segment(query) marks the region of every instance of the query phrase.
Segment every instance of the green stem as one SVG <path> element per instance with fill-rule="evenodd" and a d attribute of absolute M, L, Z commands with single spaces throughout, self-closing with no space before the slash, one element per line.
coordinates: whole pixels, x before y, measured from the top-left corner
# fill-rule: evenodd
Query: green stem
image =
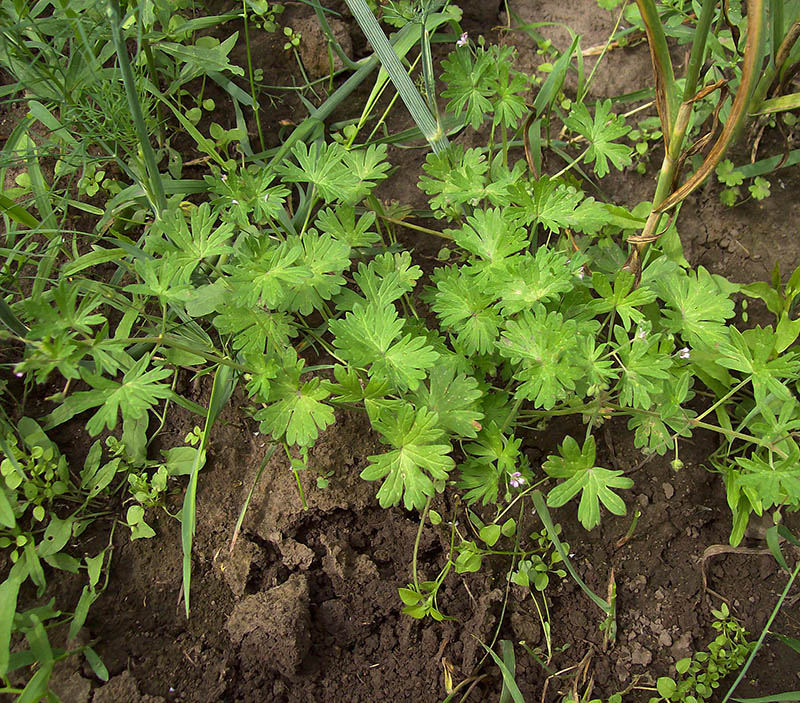
<path fill-rule="evenodd" d="M 671 131 L 675 122 L 677 107 L 677 98 L 674 72 L 665 34 L 661 22 L 655 0 L 636 0 L 641 15 L 644 22 L 651 54 L 656 84 L 656 97 L 665 135 Z"/>
<path fill-rule="evenodd" d="M 430 508 L 432 497 L 428 495 L 420 520 L 414 544 L 412 559 L 412 576 L 415 589 L 418 593 L 420 592 L 419 585 L 417 564 L 418 566 L 418 554 L 422 531 Z"/>
<path fill-rule="evenodd" d="M 564 564 L 577 584 L 586 594 L 607 616 L 613 614 L 613 608 L 612 604 L 595 594 L 580 577 L 575 570 L 567 553 L 556 531 L 544 499 L 540 491 L 536 490 L 531 493 L 531 498 L 538 514 L 554 546 L 562 558 Z"/>
<path fill-rule="evenodd" d="M 800 570 L 800 560 L 795 567 L 786 585 L 773 610 L 763 628 L 761 634 L 744 666 L 720 703 L 726 703 L 746 674 L 762 644 L 772 624 L 788 594 Z"/>
<path fill-rule="evenodd" d="M 244 33 L 245 37 L 248 76 L 253 107 L 253 111 L 259 138 L 260 147 L 262 151 L 266 149 L 259 113 L 260 109 L 256 93 L 250 41 L 247 11 L 247 0 L 242 0 Z"/>

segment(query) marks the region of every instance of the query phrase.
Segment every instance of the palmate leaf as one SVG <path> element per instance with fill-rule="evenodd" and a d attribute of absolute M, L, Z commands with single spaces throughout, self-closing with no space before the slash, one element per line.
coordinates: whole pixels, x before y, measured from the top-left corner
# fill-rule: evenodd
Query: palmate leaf
<path fill-rule="evenodd" d="M 746 376 L 752 376 L 752 383 L 756 402 L 764 409 L 768 408 L 767 397 L 770 392 L 783 399 L 792 398 L 792 393 L 782 379 L 794 379 L 800 367 L 800 358 L 795 352 L 785 351 L 781 354 L 775 354 L 775 348 L 777 337 L 771 326 L 764 328 L 760 326 L 740 332 L 734 327 L 729 328 L 730 341 L 721 346 L 721 355 L 715 360 L 720 366 L 737 371 Z"/>
<path fill-rule="evenodd" d="M 49 291 L 52 296 L 52 305 L 42 296 L 27 297 L 22 303 L 26 318 L 30 323 L 30 331 L 25 335 L 33 339 L 57 336 L 59 332 L 73 330 L 88 336 L 93 336 L 91 328 L 106 321 L 105 315 L 94 311 L 105 302 L 100 295 L 81 295 L 81 287 L 62 279 L 57 286 Z"/>
<path fill-rule="evenodd" d="M 135 259 L 134 266 L 135 271 L 141 278 L 143 282 L 124 286 L 123 291 L 131 293 L 157 297 L 162 305 L 169 303 L 179 303 L 187 300 L 192 290 L 191 285 L 187 282 L 182 283 L 181 264 L 176 253 L 171 252 L 163 257 L 156 259 L 142 257 Z"/>
<path fill-rule="evenodd" d="M 359 178 L 349 165 L 344 162 L 345 152 L 344 148 L 336 142 L 327 143 L 319 141 L 307 146 L 302 140 L 298 140 L 292 150 L 292 154 L 297 161 L 297 165 L 288 160 L 276 167 L 276 171 L 283 177 L 284 182 L 308 183 L 314 185 L 323 199 L 328 202 L 335 202 L 344 199 L 359 187 Z"/>
<path fill-rule="evenodd" d="M 626 331 L 630 329 L 632 323 L 640 323 L 644 318 L 643 313 L 637 308 L 653 301 L 656 296 L 654 292 L 646 288 L 634 288 L 634 275 L 626 271 L 620 271 L 614 280 L 613 289 L 606 276 L 599 272 L 592 275 L 591 283 L 601 299 L 592 302 L 591 309 L 598 313 L 605 313 L 613 310 L 619 315 Z"/>
<path fill-rule="evenodd" d="M 196 267 L 207 258 L 220 256 L 232 252 L 231 248 L 227 243 L 233 235 L 233 225 L 228 223 L 217 226 L 217 213 L 211 213 L 209 203 L 204 203 L 192 210 L 188 225 L 182 209 L 168 211 L 162 219 L 156 222 L 148 235 L 148 245 L 152 237 L 155 250 L 163 256 L 169 252 L 180 267 L 179 279 L 180 283 L 188 283 Z M 167 239 L 160 242 L 153 236 L 161 232 Z"/>
<path fill-rule="evenodd" d="M 453 217 L 457 216 L 459 206 L 465 203 L 478 204 L 485 194 L 486 173 L 490 167 L 485 157 L 478 149 L 466 149 L 456 144 L 451 144 L 447 149 L 437 154 L 432 152 L 427 155 L 423 168 L 426 175 L 422 175 L 419 180 L 419 186 L 430 198 L 430 204 L 437 217 L 445 215 Z"/>
<path fill-rule="evenodd" d="M 478 402 L 482 395 L 476 378 L 462 374 L 457 374 L 456 363 L 440 360 L 429 374 L 428 385 L 421 384 L 416 393 L 415 406 L 424 407 L 438 416 L 439 426 L 450 434 L 466 437 L 476 437 L 483 414 L 479 409 Z"/>
<path fill-rule="evenodd" d="M 486 269 L 497 269 L 502 268 L 506 260 L 528 244 L 527 234 L 517 221 L 505 214 L 502 209 L 475 210 L 471 216 L 467 216 L 466 223 L 458 230 L 448 230 L 447 233 L 452 234 L 457 244 L 487 264 Z"/>
<path fill-rule="evenodd" d="M 441 481 L 445 480 L 455 463 L 448 455 L 451 450 L 450 443 L 440 443 L 443 433 L 438 426 L 438 417 L 424 408 L 415 411 L 411 405 L 404 404 L 395 416 L 376 418 L 372 424 L 394 449 L 383 454 L 369 456 L 370 465 L 362 471 L 361 478 L 371 481 L 385 479 L 377 494 L 381 507 L 395 506 L 402 497 L 405 508 L 409 510 L 413 508 L 423 509 L 427 497 L 434 495 L 435 487 L 432 478 Z"/>
<path fill-rule="evenodd" d="M 523 95 L 529 85 L 529 80 L 524 74 L 512 70 L 511 63 L 513 52 L 510 47 L 496 47 L 491 48 L 502 53 L 495 62 L 496 69 L 495 94 L 492 100 L 494 113 L 493 120 L 495 125 L 502 124 L 509 128 L 516 128 L 523 115 L 528 113 Z"/>
<path fill-rule="evenodd" d="M 537 304 L 532 311 L 525 311 L 518 319 L 508 321 L 497 345 L 499 354 L 511 361 L 515 379 L 522 381 L 515 396 L 533 401 L 535 407 L 549 409 L 558 402 L 565 399 L 575 387 L 575 382 L 582 376 L 582 368 L 577 362 L 578 326 L 575 320 L 564 320 L 561 314 L 554 311 L 548 313 L 541 304 Z"/>
<path fill-rule="evenodd" d="M 775 506 L 789 505 L 795 508 L 800 505 L 800 456 L 795 453 L 784 459 L 770 462 L 763 458 L 755 455 L 751 458 L 737 457 L 735 462 L 744 470 L 739 476 L 739 486 L 749 494 L 759 497 L 756 504 L 759 509 L 767 510 Z"/>
<path fill-rule="evenodd" d="M 539 224 L 551 232 L 556 233 L 570 226 L 572 219 L 573 213 L 581 202 L 583 194 L 573 187 L 569 187 L 558 179 L 552 180 L 544 175 L 540 180 L 529 183 L 520 182 L 513 189 L 516 205 L 509 210 L 527 224 Z"/>
<path fill-rule="evenodd" d="M 467 355 L 490 353 L 494 347 L 502 319 L 493 306 L 495 298 L 482 290 L 478 276 L 474 275 L 468 267 L 450 267 L 437 270 L 436 281 L 437 288 L 432 303 L 432 308 L 439 317 L 444 327 L 454 332 L 458 343 Z"/>
<path fill-rule="evenodd" d="M 513 436 L 507 437 L 499 428 L 496 423 L 492 422 L 479 433 L 476 441 L 465 445 L 464 449 L 467 454 L 467 460 L 459 466 L 460 474 L 457 485 L 467 491 L 464 498 L 469 505 L 480 499 L 483 505 L 497 502 L 500 478 L 505 474 L 512 474 L 525 465 L 525 461 L 519 450 L 522 440 Z"/>
<path fill-rule="evenodd" d="M 352 276 L 362 292 L 361 296 L 349 289 L 343 291 L 337 301 L 337 308 L 341 310 L 352 310 L 357 305 L 372 302 L 382 305 L 392 303 L 413 290 L 418 279 L 422 274 L 421 267 L 411 264 L 411 256 L 409 252 L 387 253 L 376 256 L 367 264 L 360 261 L 357 272 Z"/>
<path fill-rule="evenodd" d="M 233 335 L 232 342 L 234 349 L 247 354 L 281 353 L 289 343 L 289 339 L 297 333 L 290 316 L 283 312 L 268 311 L 257 307 L 244 307 L 232 303 L 225 304 L 218 309 L 220 313 L 214 318 L 213 323 L 220 333 Z M 230 296 L 235 300 L 235 296 Z"/>
<path fill-rule="evenodd" d="M 121 382 L 94 374 L 81 368 L 81 377 L 94 390 L 73 393 L 47 417 L 46 430 L 54 427 L 89 409 L 101 406 L 99 410 L 90 418 L 86 425 L 87 430 L 91 436 L 97 436 L 106 428 L 112 430 L 116 427 L 119 413 L 126 419 L 135 420 L 142 418 L 159 400 L 169 397 L 172 393 L 170 385 L 159 382 L 174 374 L 171 369 L 156 366 L 147 370 L 150 359 L 146 355 L 131 366 L 124 375 Z"/>
<path fill-rule="evenodd" d="M 667 370 L 674 362 L 660 348 L 661 337 L 655 333 L 643 338 L 637 334 L 631 341 L 621 325 L 615 325 L 614 334 L 618 345 L 616 351 L 622 370 L 619 387 L 621 404 L 646 410 L 653 406 L 656 397 L 664 391 L 664 383 L 669 377 Z"/>
<path fill-rule="evenodd" d="M 324 429 L 334 422 L 334 413 L 332 408 L 322 402 L 329 396 L 329 391 L 322 385 L 320 377 L 313 377 L 304 383 L 300 380 L 305 362 L 302 358 L 298 358 L 294 349 L 290 347 L 284 356 L 283 371 L 278 378 L 270 383 L 268 406 L 255 414 L 255 418 L 261 422 L 260 430 L 271 435 L 276 440 L 284 439 L 288 443 L 305 447 L 312 446 L 318 437 L 319 431 Z"/>
<path fill-rule="evenodd" d="M 626 489 L 633 486 L 633 481 L 623 476 L 623 472 L 619 470 L 611 470 L 595 466 L 596 448 L 594 437 L 589 435 L 582 449 L 572 437 L 568 436 L 560 447 L 560 455 L 550 455 L 542 467 L 550 477 L 566 479 L 548 492 L 547 505 L 551 507 L 560 507 L 580 493 L 581 497 L 578 510 L 578 518 L 585 529 L 590 530 L 601 523 L 600 502 L 614 515 L 624 515 L 626 511 L 625 502 L 611 489 Z"/>
<path fill-rule="evenodd" d="M 559 179 L 554 179 L 544 176 L 536 181 L 526 181 L 519 179 L 509 189 L 512 194 L 514 205 L 507 210 L 526 224 L 540 225 L 551 232 L 557 233 L 567 228 L 588 233 L 595 233 L 608 223 L 608 212 L 605 205 L 585 196 L 583 192 Z"/>
<path fill-rule="evenodd" d="M 304 252 L 300 237 L 292 235 L 286 241 L 276 244 L 268 240 L 249 241 L 244 244 L 236 262 L 227 265 L 222 269 L 230 275 L 230 280 L 241 299 L 240 304 L 248 306 L 261 306 L 275 309 L 282 302 L 286 294 L 288 284 L 300 285 L 304 276 L 304 272 L 297 262 L 303 257 Z"/>
<path fill-rule="evenodd" d="M 624 124 L 624 117 L 611 114 L 611 99 L 597 103 L 594 120 L 583 103 L 576 104 L 564 121 L 567 127 L 585 137 L 591 143 L 584 157 L 585 163 L 594 163 L 594 170 L 597 176 L 603 178 L 609 171 L 608 160 L 619 170 L 632 163 L 632 148 L 626 145 L 612 142 L 628 133 L 632 129 Z"/>
<path fill-rule="evenodd" d="M 391 393 L 392 389 L 388 382 L 384 379 L 376 378 L 370 378 L 364 382 L 358 372 L 353 369 L 338 364 L 334 368 L 334 373 L 337 383 L 330 383 L 326 386 L 333 396 L 335 401 L 347 403 L 359 403 L 365 400 L 365 404 L 382 398 Z"/>
<path fill-rule="evenodd" d="M 509 259 L 504 270 L 498 272 L 496 276 L 484 283 L 483 290 L 489 295 L 500 300 L 499 305 L 504 316 L 508 316 L 531 309 L 536 304 L 550 301 L 560 295 L 572 290 L 578 281 L 577 275 L 582 263 L 579 256 L 570 260 L 561 252 L 543 246 L 538 247 L 534 255 L 527 253 Z"/>
<path fill-rule="evenodd" d="M 357 183 L 351 192 L 340 198 L 343 202 L 354 204 L 368 195 L 374 189 L 378 182 L 386 178 L 390 165 L 386 160 L 387 145 L 382 144 L 346 151 L 343 158 L 345 164 L 356 177 Z"/>
<path fill-rule="evenodd" d="M 302 254 L 297 262 L 297 275 L 287 282 L 285 294 L 279 306 L 282 309 L 307 315 L 322 308 L 323 301 L 332 298 L 344 284 L 345 280 L 341 273 L 350 266 L 350 247 L 343 242 L 337 241 L 327 234 L 319 235 L 313 229 L 301 235 Z"/>
<path fill-rule="evenodd" d="M 329 327 L 335 336 L 334 342 L 342 359 L 362 368 L 369 367 L 368 374 L 387 378 L 398 390 L 415 390 L 439 355 L 432 347 L 426 344 L 426 339 L 408 334 L 396 341 L 402 330 L 404 322 L 399 318 L 393 305 L 371 302 L 358 305 L 342 319 L 329 321 Z"/>
<path fill-rule="evenodd" d="M 489 99 L 493 92 L 490 79 L 493 72 L 493 57 L 480 48 L 474 58 L 469 48 L 462 46 L 442 61 L 442 80 L 449 85 L 442 93 L 443 97 L 450 99 L 446 108 L 450 112 L 457 115 L 465 110 L 467 122 L 477 130 L 488 114 L 492 112 L 492 105 Z"/>
<path fill-rule="evenodd" d="M 380 236 L 371 229 L 375 222 L 376 217 L 374 211 L 366 211 L 356 220 L 355 208 L 350 205 L 342 205 L 335 209 L 331 208 L 324 209 L 318 213 L 315 225 L 319 230 L 352 247 L 361 247 L 370 246 L 380 240 Z"/>
<path fill-rule="evenodd" d="M 719 280 L 710 274 L 706 269 L 700 266 L 696 272 L 678 272 L 662 277 L 653 283 L 660 298 L 667 304 L 662 310 L 662 325 L 667 331 L 679 334 L 692 347 L 717 348 L 728 339 L 728 327 L 725 321 L 734 315 L 734 304 L 727 293 L 723 292 Z"/>

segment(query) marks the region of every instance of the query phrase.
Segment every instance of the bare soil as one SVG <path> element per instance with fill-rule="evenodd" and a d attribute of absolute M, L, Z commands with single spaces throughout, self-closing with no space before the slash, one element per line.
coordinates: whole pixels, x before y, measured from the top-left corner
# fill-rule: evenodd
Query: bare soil
<path fill-rule="evenodd" d="M 161 511 L 147 515 L 158 538 L 131 542 L 123 529 L 116 530 L 109 588 L 92 608 L 85 630 L 112 675 L 103 686 L 77 658 L 61 665 L 53 687 L 67 703 L 355 702 L 384 701 L 431 703 L 445 699 L 445 671 L 456 684 L 469 676 L 481 677 L 467 701 L 497 701 L 502 679 L 480 645 L 496 638 L 536 647 L 544 644 L 541 623 L 530 597 L 505 579 L 510 562 L 499 556 L 478 574 L 448 576 L 438 602 L 451 621 L 418 621 L 402 614 L 397 588 L 407 585 L 419 516 L 400 509 L 382 510 L 374 497 L 375 487 L 358 478 L 368 456 L 381 450 L 365 416 L 342 412 L 311 452 L 312 474 L 302 476 L 309 509 L 304 511 L 285 456 L 273 456 L 257 485 L 236 548 L 230 548 L 235 524 L 268 447 L 235 398 L 213 434 L 208 462 L 200 477 L 190 619 L 185 619 L 181 590 L 180 525 Z M 604 648 L 600 613 L 569 577 L 548 588 L 553 646 L 552 677 L 517 645 L 517 681 L 527 701 L 560 701 L 570 690 L 602 697 L 672 674 L 675 661 L 703 649 L 714 636 L 711 611 L 723 601 L 756 638 L 787 580 L 768 552 L 707 551 L 727 542 L 731 522 L 722 480 L 703 465 L 717 439 L 700 433 L 680 447 L 685 467 L 676 473 L 665 456 L 643 460 L 623 422 L 612 421 L 598 436 L 599 461 L 626 472 L 636 483 L 625 495 L 628 517 L 604 516 L 602 526 L 589 533 L 580 528 L 572 505 L 556 512 L 580 575 L 594 591 L 604 595 L 613 572 L 618 593 L 618 640 Z M 732 209 L 721 206 L 713 184 L 684 205 L 678 224 L 689 261 L 739 281 L 766 279 L 777 261 L 785 273 L 797 265 L 800 248 L 800 179 L 796 169 L 778 173 L 771 198 Z M 592 1 L 519 0 L 511 4 L 521 21 L 559 21 L 584 34 L 583 47 L 603 44 L 615 20 Z M 736 695 L 757 696 L 799 689 L 800 656 L 770 637 Z M 645 87 L 651 79 L 646 46 L 610 52 L 592 90 L 600 98 Z M 532 39 L 521 33 L 499 34 L 490 28 L 505 21 L 504 4 L 466 2 L 465 28 L 518 46 L 520 66 L 532 68 L 539 60 Z M 415 186 L 422 152 L 395 151 L 390 158 L 401 169 L 386 197 L 421 206 L 423 198 Z M 450 529 L 443 525 L 424 529 L 419 557 L 422 576 L 433 578 L 447 561 Z M 545 430 L 525 433 L 523 447 L 535 466 L 579 423 L 553 421 Z M 603 183 L 617 202 L 631 204 L 650 197 L 654 176 L 630 172 Z M 158 438 L 162 447 L 178 446 L 197 419 L 177 409 Z M 797 601 L 789 599 L 771 630 L 800 637 Z M 265 38 L 264 69 L 284 81 L 283 51 Z M 417 257 L 430 260 L 439 246 L 408 231 L 400 233 Z M 80 460 L 87 441 L 74 426 L 60 438 L 64 451 Z M 465 521 L 448 492 L 432 506 L 444 515 Z M 352 25 L 341 25 L 356 53 L 365 50 L 363 37 Z M 269 120 L 292 119 L 292 102 L 270 108 Z M 642 514 L 630 540 L 616 548 L 637 508 Z M 286 11 L 310 27 L 314 18 L 301 5 Z M 76 601 L 81 584 L 63 584 L 61 597 Z M 645 702 L 652 693 L 636 688 L 624 700 Z M 524 515 L 526 532 L 542 529 L 535 515 Z M 764 548 L 757 530 L 747 537 L 745 547 Z M 327 489 L 317 489 L 316 476 L 330 477 Z M 178 509 L 181 498 L 177 490 L 171 508 Z M 553 41 L 564 43 L 556 27 Z"/>

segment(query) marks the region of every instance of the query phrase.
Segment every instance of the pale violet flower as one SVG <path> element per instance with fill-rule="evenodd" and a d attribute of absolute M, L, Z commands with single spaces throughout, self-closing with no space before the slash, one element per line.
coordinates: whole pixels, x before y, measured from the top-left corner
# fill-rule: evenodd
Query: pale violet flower
<path fill-rule="evenodd" d="M 687 360 L 690 358 L 691 354 L 690 350 L 688 347 L 684 347 L 678 351 L 678 357 L 681 359 Z"/>
<path fill-rule="evenodd" d="M 647 335 L 646 329 L 640 328 L 637 331 L 636 335 L 636 339 L 643 341 L 646 339 Z"/>
<path fill-rule="evenodd" d="M 585 276 L 585 267 L 581 266 L 578 270 L 576 274 L 580 280 L 583 280 Z"/>
<path fill-rule="evenodd" d="M 468 41 L 468 32 L 463 32 L 457 41 L 456 44 L 458 47 L 462 47 L 466 45 Z"/>
<path fill-rule="evenodd" d="M 522 475 L 520 472 L 513 472 L 510 477 L 510 483 L 514 488 L 518 488 L 526 483 L 526 479 Z"/>

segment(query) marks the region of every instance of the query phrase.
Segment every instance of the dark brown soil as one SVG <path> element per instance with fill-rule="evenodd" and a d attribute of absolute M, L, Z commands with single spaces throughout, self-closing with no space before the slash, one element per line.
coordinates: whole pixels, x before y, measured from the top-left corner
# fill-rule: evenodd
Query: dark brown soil
<path fill-rule="evenodd" d="M 79 659 L 67 660 L 54 678 L 54 689 L 65 703 L 257 702 L 298 703 L 307 701 L 433 703 L 446 698 L 446 673 L 456 685 L 468 677 L 481 677 L 467 701 L 497 701 L 502 678 L 481 644 L 503 639 L 516 643 L 517 682 L 527 701 L 561 701 L 570 691 L 602 698 L 637 685 L 625 701 L 648 701 L 656 677 L 673 674 L 675 661 L 705 648 L 714 635 L 711 611 L 725 601 L 753 638 L 757 637 L 787 580 L 768 553 L 707 552 L 710 547 L 727 544 L 731 521 L 721 478 L 703 465 L 716 445 L 714 436 L 699 434 L 680 448 L 685 467 L 676 474 L 665 457 L 644 461 L 623 422 L 612 421 L 598 436 L 599 461 L 626 472 L 636 483 L 625 495 L 628 517 L 604 516 L 601 527 L 588 533 L 579 526 L 573 506 L 556 512 L 580 575 L 594 591 L 604 596 L 614 573 L 618 600 L 618 639 L 604 648 L 600 612 L 569 577 L 548 588 L 553 648 L 552 678 L 517 643 L 544 646 L 542 626 L 531 598 L 506 580 L 509 562 L 498 556 L 478 574 L 448 575 L 438 601 L 450 621 L 419 621 L 402 614 L 397 589 L 411 581 L 411 554 L 419 523 L 417 513 L 378 507 L 374 487 L 358 478 L 368 455 L 381 451 L 365 417 L 342 412 L 311 453 L 312 472 L 302 476 L 309 509 L 304 511 L 286 457 L 276 453 L 261 476 L 234 549 L 230 548 L 236 522 L 268 447 L 255 426 L 233 402 L 214 431 L 207 466 L 200 474 L 190 619 L 185 619 L 181 588 L 181 525 L 162 512 L 148 515 L 159 537 L 131 542 L 122 528 L 115 535 L 109 588 L 91 609 L 85 630 L 111 673 L 111 681 L 103 686 Z M 688 260 L 738 281 L 766 278 L 777 260 L 785 273 L 798 264 L 800 220 L 800 178 L 795 170 L 774 179 L 771 199 L 733 209 L 722 207 L 712 186 L 685 204 L 678 223 Z M 583 47 L 602 44 L 614 21 L 591 0 L 576 3 L 524 0 L 511 5 L 522 21 L 562 21 L 584 36 Z M 736 695 L 758 696 L 799 689 L 800 656 L 770 637 Z M 611 53 L 593 88 L 596 96 L 614 95 L 646 86 L 651 77 L 646 47 Z M 449 526 L 424 529 L 419 553 L 421 577 L 433 578 L 446 563 L 449 549 Z M 525 434 L 523 447 L 535 466 L 576 426 L 554 421 L 547 429 Z M 396 151 L 392 158 L 403 174 L 389 197 L 418 206 L 422 195 L 415 188 L 420 156 Z M 616 202 L 633 203 L 649 198 L 654 180 L 628 172 L 610 182 Z M 504 7 L 467 2 L 465 26 L 472 32 L 488 32 Z M 176 410 L 158 439 L 164 447 L 179 445 L 197 419 Z M 800 637 L 797 601 L 789 599 L 771 630 Z M 532 40 L 518 32 L 503 39 L 520 47 L 520 65 L 532 67 L 537 60 Z M 433 504 L 441 514 L 467 524 L 447 494 Z M 435 255 L 436 247 L 406 232 L 403 239 L 422 256 Z M 630 540 L 616 548 L 637 508 L 642 514 Z M 522 516 L 528 532 L 542 529 L 535 515 Z M 745 546 L 764 547 L 755 530 Z M 351 28 L 353 47 L 363 46 L 363 38 Z M 317 488 L 315 477 L 330 477 L 327 489 Z"/>

